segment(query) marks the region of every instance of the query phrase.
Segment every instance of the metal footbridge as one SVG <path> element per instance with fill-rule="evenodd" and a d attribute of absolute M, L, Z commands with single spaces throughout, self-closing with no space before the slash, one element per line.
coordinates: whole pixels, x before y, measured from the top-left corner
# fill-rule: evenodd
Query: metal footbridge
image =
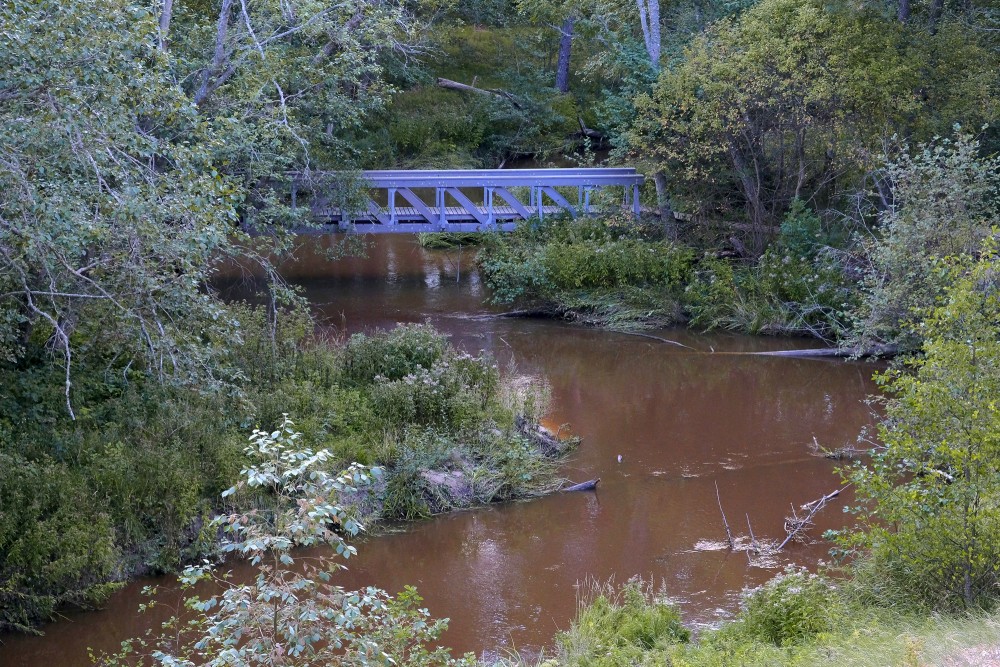
<path fill-rule="evenodd" d="M 575 217 L 593 213 L 598 205 L 606 206 L 609 199 L 613 208 L 629 210 L 635 215 L 640 214 L 639 191 L 645 177 L 632 168 L 556 168 L 550 169 L 420 170 L 365 171 L 349 176 L 333 172 L 292 173 L 291 203 L 293 207 L 307 206 L 314 222 L 357 233 L 411 233 L 415 232 L 513 230 L 518 221 L 563 214 Z"/>

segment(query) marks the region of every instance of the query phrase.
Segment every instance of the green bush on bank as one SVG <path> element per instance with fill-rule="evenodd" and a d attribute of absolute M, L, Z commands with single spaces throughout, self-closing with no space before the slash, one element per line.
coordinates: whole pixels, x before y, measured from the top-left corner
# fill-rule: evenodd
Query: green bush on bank
<path fill-rule="evenodd" d="M 694 257 L 693 251 L 659 239 L 655 229 L 620 218 L 553 219 L 526 223 L 511 234 L 492 239 L 483 246 L 478 262 L 497 303 L 531 303 L 558 314 L 575 316 L 605 324 L 632 318 L 621 316 L 638 303 L 641 307 L 635 319 L 664 323 L 676 320 L 684 285 L 690 278 Z"/>
<path fill-rule="evenodd" d="M 233 306 L 230 313 L 240 321 L 240 337 L 219 348 L 218 373 L 227 379 L 217 388 L 162 384 L 117 365 L 113 353 L 101 357 L 103 364 L 73 369 L 77 420 L 70 419 L 58 382 L 47 376 L 58 371 L 48 366 L 0 366 L 0 384 L 11 389 L 0 396 L 0 469 L 18 473 L 0 476 L 0 628 L 27 629 L 65 603 L 92 604 L 108 591 L 106 583 L 144 572 L 168 571 L 213 549 L 216 536 L 203 530 L 222 492 L 243 466 L 246 429 L 280 422 L 284 413 L 294 414 L 310 445 L 328 448 L 334 454 L 333 468 L 356 461 L 386 468 L 385 487 L 367 501 L 366 510 L 387 518 L 412 518 L 450 509 L 545 492 L 557 483 L 552 452 L 544 452 L 515 427 L 518 414 L 536 420 L 545 403 L 542 389 L 515 387 L 489 356 L 461 353 L 429 325 L 401 326 L 392 331 L 354 336 L 340 345 L 315 336 L 312 320 L 303 312 L 288 313 L 272 325 L 263 310 Z M 451 477 L 462 483 L 440 488 Z"/>
<path fill-rule="evenodd" d="M 535 221 L 506 236 L 487 241 L 480 253 L 479 262 L 497 303 L 522 303 L 600 325 L 638 323 L 666 324 L 685 321 L 706 329 L 725 328 L 753 333 L 806 334 L 828 339 L 838 338 L 845 332 L 845 314 L 856 300 L 851 283 L 817 216 L 797 201 L 785 218 L 778 238 L 758 260 L 724 259 L 707 252 L 700 260 L 696 248 L 665 241 L 659 226 L 621 216 L 599 219 Z"/>
<path fill-rule="evenodd" d="M 847 314 L 858 300 L 857 290 L 847 274 L 835 245 L 844 244 L 844 239 L 834 239 L 823 230 L 820 218 L 796 199 L 783 220 L 778 236 L 758 260 L 738 262 L 710 257 L 702 259 L 695 272 L 695 279 L 687 286 L 685 303 L 693 325 L 708 329 L 723 328 L 755 334 L 804 334 L 835 341 L 847 333 Z"/>

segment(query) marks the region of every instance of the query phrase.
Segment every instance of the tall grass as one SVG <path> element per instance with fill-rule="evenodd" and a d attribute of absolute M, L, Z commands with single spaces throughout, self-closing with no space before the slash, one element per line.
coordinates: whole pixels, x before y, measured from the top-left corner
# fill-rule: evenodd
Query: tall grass
<path fill-rule="evenodd" d="M 743 608 L 737 615 L 713 629 L 703 628 L 696 635 L 681 624 L 677 609 L 647 582 L 634 579 L 619 587 L 611 582 L 582 584 L 578 612 L 569 629 L 557 635 L 550 657 L 513 654 L 493 667 L 607 667 L 625 665 L 668 667 L 846 667 L 982 667 L 995 664 L 1000 657 L 1000 615 L 984 613 L 956 616 L 938 615 L 863 604 L 832 581 L 792 570 L 760 588 L 745 592 Z"/>

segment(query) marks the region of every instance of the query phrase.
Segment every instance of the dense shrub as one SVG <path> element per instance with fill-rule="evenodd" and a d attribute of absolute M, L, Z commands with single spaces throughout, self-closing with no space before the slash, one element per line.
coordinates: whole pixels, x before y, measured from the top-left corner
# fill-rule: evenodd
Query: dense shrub
<path fill-rule="evenodd" d="M 427 325 L 402 325 L 385 334 L 370 336 L 362 334 L 356 334 L 350 338 L 344 348 L 341 360 L 343 378 L 346 383 L 353 386 L 372 384 L 379 380 L 398 381 L 421 370 L 430 370 L 436 362 L 443 357 L 446 347 L 446 338 Z"/>
<path fill-rule="evenodd" d="M 953 139 L 943 138 L 918 146 L 913 156 L 903 154 L 890 160 L 884 169 L 885 187 L 890 194 L 889 206 L 880 214 L 880 226 L 874 235 L 864 238 L 861 251 L 868 269 L 862 286 L 863 298 L 854 312 L 856 342 L 863 345 L 891 343 L 910 349 L 918 347 L 922 338 L 919 326 L 915 326 L 942 295 L 949 284 L 949 273 L 941 270 L 937 260 L 950 256 L 974 254 L 1000 218 L 1000 157 L 982 158 L 979 141 L 958 131 Z"/>
<path fill-rule="evenodd" d="M 749 640 L 771 643 L 777 646 L 785 646 L 804 642 L 823 632 L 827 632 L 834 628 L 838 606 L 835 590 L 829 581 L 805 570 L 789 566 L 782 575 L 777 576 L 758 588 L 745 592 L 741 612 L 738 618 L 726 628 L 726 632 L 735 633 Z"/>
<path fill-rule="evenodd" d="M 484 246 L 479 257 L 480 266 L 493 292 L 493 300 L 500 303 L 520 302 L 540 304 L 557 312 L 573 311 L 584 317 L 595 316 L 597 321 L 605 323 L 629 319 L 620 316 L 638 301 L 641 305 L 639 319 L 670 321 L 678 316 L 677 304 L 685 284 L 690 278 L 694 257 L 694 251 L 659 239 L 656 231 L 633 220 L 613 217 L 605 219 L 556 220 L 524 225 L 511 235 L 493 240 Z"/>
<path fill-rule="evenodd" d="M 998 291 L 996 243 L 992 240 L 984 246 L 982 257 L 970 265 L 969 260 L 937 265 L 950 284 L 940 305 L 921 316 L 922 356 L 912 359 L 907 366 L 878 376 L 879 381 L 892 397 L 886 402 L 886 416 L 878 429 L 882 445 L 874 450 L 872 461 L 845 472 L 856 488 L 859 503 L 852 508 L 860 520 L 856 530 L 839 536 L 843 547 L 866 556 L 866 566 L 878 573 L 874 578 L 890 582 L 889 590 L 904 590 L 918 605 L 947 610 L 994 606 L 1000 597 L 1000 494 L 1000 406 L 1000 295 Z"/>
<path fill-rule="evenodd" d="M 0 454 L 0 503 L 0 629 L 30 630 L 38 618 L 50 617 L 58 606 L 68 603 L 86 604 L 98 601 L 108 592 L 108 587 L 101 585 L 117 564 L 113 524 L 99 502 L 95 502 L 82 474 L 52 460 L 30 461 L 15 454 Z"/>

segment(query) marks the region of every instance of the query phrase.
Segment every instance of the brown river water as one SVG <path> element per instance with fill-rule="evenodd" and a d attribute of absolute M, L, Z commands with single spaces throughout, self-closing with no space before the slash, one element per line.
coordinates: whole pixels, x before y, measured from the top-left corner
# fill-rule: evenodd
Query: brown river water
<path fill-rule="evenodd" d="M 553 321 L 476 317 L 491 313 L 486 290 L 472 266 L 474 251 L 426 251 L 409 234 L 371 238 L 366 258 L 325 262 L 313 248 L 330 244 L 330 237 L 305 237 L 296 261 L 285 263 L 284 275 L 301 286 L 321 316 L 337 328 L 355 331 L 428 320 L 468 351 L 489 350 L 509 369 L 547 381 L 553 397 L 547 423 L 584 438 L 562 467 L 562 474 L 575 481 L 601 477 L 597 492 L 570 493 L 445 515 L 377 534 L 361 542 L 340 583 L 350 588 L 373 584 L 395 593 L 408 583 L 417 587 L 432 615 L 452 619 L 442 642 L 459 650 L 493 655 L 512 648 L 536 650 L 551 644 L 556 631 L 567 628 L 575 612 L 578 583 L 588 580 L 625 580 L 636 574 L 663 584 L 690 622 L 708 623 L 737 608 L 740 589 L 762 583 L 789 561 L 814 566 L 830 547 L 817 538 L 825 528 L 844 525 L 841 499 L 818 516 L 814 543 L 788 546 L 771 568 L 751 566 L 745 554 L 726 550 L 715 485 L 735 535 L 748 535 L 747 515 L 757 539 L 781 539 L 791 503 L 798 506 L 838 487 L 836 463 L 814 455 L 814 441 L 830 449 L 854 443 L 860 429 L 873 420 L 864 398 L 875 391 L 870 363 L 750 356 L 747 352 L 814 346 L 811 341 L 696 333 L 681 329 L 651 332 L 693 348 Z M 71 614 L 45 627 L 42 637 L 4 636 L 0 648 L 0 666 L 44 667 L 87 665 L 87 648 L 112 651 L 122 639 L 142 634 L 156 618 L 136 613 L 142 585 L 171 582 L 164 578 L 133 583 L 114 596 L 103 610 Z M 232 274 L 221 287 L 231 296 L 249 293 L 250 284 Z"/>

